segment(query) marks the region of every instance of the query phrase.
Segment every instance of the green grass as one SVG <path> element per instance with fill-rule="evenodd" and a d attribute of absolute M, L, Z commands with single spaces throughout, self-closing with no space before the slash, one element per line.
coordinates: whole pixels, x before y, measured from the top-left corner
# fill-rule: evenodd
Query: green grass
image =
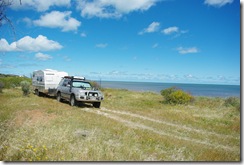
<path fill-rule="evenodd" d="M 240 161 L 240 111 L 234 106 L 226 106 L 225 99 L 215 98 L 197 97 L 193 103 L 186 105 L 171 105 L 163 104 L 163 99 L 160 94 L 149 92 L 135 92 L 126 90 L 108 89 L 102 89 L 105 95 L 105 99 L 100 109 L 96 109 L 89 105 L 82 105 L 79 107 L 70 107 L 68 103 L 59 103 L 55 99 L 47 97 L 39 97 L 32 94 L 27 97 L 23 97 L 21 89 L 18 88 L 14 89 L 4 89 L 0 96 L 0 160 L 7 161 Z"/>

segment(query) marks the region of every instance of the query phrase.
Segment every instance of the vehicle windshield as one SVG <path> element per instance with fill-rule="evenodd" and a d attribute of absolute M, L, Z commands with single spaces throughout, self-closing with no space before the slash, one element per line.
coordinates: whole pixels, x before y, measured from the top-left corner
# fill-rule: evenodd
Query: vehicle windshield
<path fill-rule="evenodd" d="M 91 90 L 92 88 L 91 84 L 89 82 L 77 81 L 73 81 L 72 87 L 76 88 L 80 88 L 88 90 Z"/>

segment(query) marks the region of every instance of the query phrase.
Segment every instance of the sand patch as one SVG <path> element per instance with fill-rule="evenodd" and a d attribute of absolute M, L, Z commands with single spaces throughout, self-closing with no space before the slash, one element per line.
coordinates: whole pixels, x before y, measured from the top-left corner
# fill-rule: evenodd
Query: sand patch
<path fill-rule="evenodd" d="M 38 123 L 46 124 L 51 120 L 55 119 L 57 116 L 54 114 L 48 114 L 40 110 L 27 110 L 23 111 L 18 111 L 16 114 L 16 116 L 13 121 L 12 121 L 15 126 L 19 127 L 26 123 L 31 124 L 29 125 L 34 125 Z"/>

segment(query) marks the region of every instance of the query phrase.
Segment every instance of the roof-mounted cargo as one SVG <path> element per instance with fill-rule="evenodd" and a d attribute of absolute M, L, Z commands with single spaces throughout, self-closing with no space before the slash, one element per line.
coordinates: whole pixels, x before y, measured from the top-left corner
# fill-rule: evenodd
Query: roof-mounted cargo
<path fill-rule="evenodd" d="M 81 80 L 85 81 L 86 80 L 85 77 L 73 76 L 66 76 L 63 78 L 67 78 L 74 79 Z"/>

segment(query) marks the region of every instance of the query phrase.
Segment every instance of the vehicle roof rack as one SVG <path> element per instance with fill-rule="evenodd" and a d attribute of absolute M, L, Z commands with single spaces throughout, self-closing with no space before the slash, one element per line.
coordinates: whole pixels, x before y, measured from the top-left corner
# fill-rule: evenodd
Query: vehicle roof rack
<path fill-rule="evenodd" d="M 86 80 L 85 77 L 71 76 L 64 76 L 64 78 L 76 79 L 81 80 Z"/>

